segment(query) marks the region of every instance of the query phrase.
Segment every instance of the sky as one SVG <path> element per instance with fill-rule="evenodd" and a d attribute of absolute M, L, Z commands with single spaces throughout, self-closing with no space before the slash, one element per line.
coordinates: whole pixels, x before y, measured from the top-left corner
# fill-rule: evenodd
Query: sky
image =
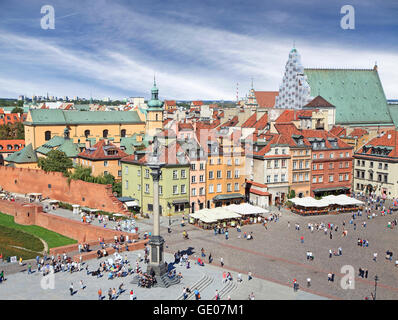
<path fill-rule="evenodd" d="M 237 87 L 241 98 L 250 91 L 252 78 L 255 90 L 277 91 L 281 82 L 289 52 L 295 46 L 300 54 L 304 67 L 345 68 L 372 68 L 376 62 L 387 99 L 398 98 L 398 0 L 280 0 L 276 1 L 260 0 L 181 0 L 137 1 L 118 0 L 74 1 L 0 0 L 0 97 L 16 98 L 20 95 L 50 95 L 101 99 L 107 97 L 118 99 L 129 97 L 149 97 L 155 75 L 160 99 L 191 100 L 236 100 Z M 340 23 L 342 18 L 341 7 L 348 4 L 355 9 L 355 29 L 342 29 Z M 41 22 L 46 13 L 41 13 L 41 9 L 45 4 L 54 7 L 54 29 L 42 29 Z"/>

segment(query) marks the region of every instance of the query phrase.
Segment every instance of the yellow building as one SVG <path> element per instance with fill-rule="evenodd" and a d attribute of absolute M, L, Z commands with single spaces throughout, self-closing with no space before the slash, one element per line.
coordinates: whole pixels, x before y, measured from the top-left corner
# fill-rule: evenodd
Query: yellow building
<path fill-rule="evenodd" d="M 218 207 L 235 203 L 238 204 L 244 201 L 245 197 L 245 157 L 241 145 L 233 142 L 233 139 L 227 138 L 210 141 L 207 141 L 207 146 L 208 158 L 206 168 L 206 208 L 211 208 Z"/>
<path fill-rule="evenodd" d="M 93 146 L 90 146 L 89 140 L 84 151 L 78 154 L 78 164 L 86 167 L 90 167 L 92 171 L 92 175 L 95 176 L 110 174 L 114 176 L 116 180 L 121 180 L 122 174 L 121 168 L 121 164 L 120 160 L 124 157 L 128 157 L 128 154 L 118 148 L 114 144 L 110 143 L 108 139 L 102 139 L 97 143 Z"/>
<path fill-rule="evenodd" d="M 39 169 L 37 162 L 38 160 L 36 153 L 33 149 L 32 145 L 28 144 L 22 149 L 11 154 L 6 158 L 4 159 L 7 166 L 11 166 L 16 168 L 20 168 Z"/>
<path fill-rule="evenodd" d="M 32 144 L 33 150 L 44 144 L 54 136 L 62 136 L 64 132 L 65 127 L 69 127 L 70 137 L 74 143 L 84 143 L 87 139 L 91 139 L 96 142 L 101 138 L 111 138 L 115 142 L 120 142 L 121 137 L 131 136 L 137 133 L 145 133 L 145 121 L 144 116 L 136 111 L 82 111 L 51 109 L 31 109 L 28 114 L 27 119 L 24 123 L 26 145 Z"/>

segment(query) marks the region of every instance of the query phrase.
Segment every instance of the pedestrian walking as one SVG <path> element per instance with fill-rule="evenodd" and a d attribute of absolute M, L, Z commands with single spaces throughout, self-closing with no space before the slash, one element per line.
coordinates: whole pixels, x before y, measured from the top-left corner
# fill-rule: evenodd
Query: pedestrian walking
<path fill-rule="evenodd" d="M 377 262 L 377 255 L 379 255 L 375 252 L 373 255 L 373 261 Z"/>
<path fill-rule="evenodd" d="M 71 283 L 70 287 L 69 285 L 70 295 L 73 295 L 74 289 L 73 287 L 73 283 Z"/>
<path fill-rule="evenodd" d="M 304 237 L 302 235 L 300 238 L 302 245 L 304 242 Z"/>
<path fill-rule="evenodd" d="M 137 298 L 133 290 L 131 290 L 130 293 L 130 300 L 136 300 Z"/>
<path fill-rule="evenodd" d="M 307 287 L 310 287 L 311 285 L 311 279 L 309 278 L 307 278 Z"/>
<path fill-rule="evenodd" d="M 340 246 L 338 249 L 338 253 L 341 257 L 342 253 L 342 249 Z"/>
<path fill-rule="evenodd" d="M 85 287 L 82 280 L 80 280 L 80 287 L 83 291 L 85 288 Z"/>
<path fill-rule="evenodd" d="M 102 291 L 100 288 L 98 291 L 98 299 L 101 300 L 102 300 Z"/>
<path fill-rule="evenodd" d="M 251 280 L 252 278 L 252 274 L 249 270 L 248 275 L 248 280 Z"/>
<path fill-rule="evenodd" d="M 222 257 L 221 256 L 220 261 L 221 267 L 225 266 L 224 265 L 224 261 Z"/>
<path fill-rule="evenodd" d="M 331 249 L 329 251 L 329 258 L 332 258 L 333 253 Z"/>

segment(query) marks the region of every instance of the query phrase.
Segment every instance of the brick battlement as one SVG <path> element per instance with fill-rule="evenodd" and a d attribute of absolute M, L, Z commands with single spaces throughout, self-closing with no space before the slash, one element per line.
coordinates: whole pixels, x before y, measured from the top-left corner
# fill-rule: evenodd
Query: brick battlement
<path fill-rule="evenodd" d="M 41 193 L 44 198 L 48 197 L 54 199 L 64 202 L 89 207 L 113 213 L 126 213 L 126 210 L 122 210 L 120 206 L 121 204 L 113 195 L 111 191 L 112 186 L 92 183 L 79 180 L 72 180 L 68 183 L 68 178 L 64 177 L 62 173 L 58 172 L 46 172 L 42 170 L 32 169 L 16 168 L 0 166 L 0 176 L 1 178 L 0 185 L 3 189 L 8 191 L 22 194 L 33 193 Z"/>

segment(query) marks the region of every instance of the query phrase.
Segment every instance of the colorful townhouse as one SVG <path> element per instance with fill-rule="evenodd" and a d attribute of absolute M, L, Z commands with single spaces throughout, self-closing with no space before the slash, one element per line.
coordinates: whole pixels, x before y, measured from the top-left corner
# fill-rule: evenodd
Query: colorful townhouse
<path fill-rule="evenodd" d="M 375 194 L 384 198 L 398 198 L 398 130 L 390 130 L 385 133 L 371 140 L 360 149 L 354 153 L 354 167 L 353 188 L 354 192 L 362 192 L 367 193 L 374 192 Z"/>
<path fill-rule="evenodd" d="M 190 166 L 188 158 L 178 142 L 174 141 L 167 144 L 162 144 L 159 153 L 160 162 L 165 163 L 160 172 L 162 172 L 159 183 L 159 194 L 160 214 L 166 216 L 183 213 L 189 214 L 190 192 Z M 143 154 L 135 153 L 125 158 L 121 159 L 122 169 L 122 196 L 135 198 L 141 208 L 141 212 L 150 214 L 153 213 L 153 182 L 151 174 L 151 170 L 148 165 L 152 155 L 152 144 L 145 149 Z"/>
<path fill-rule="evenodd" d="M 114 144 L 110 143 L 108 139 L 103 139 L 98 142 L 95 145 L 91 146 L 89 140 L 87 140 L 85 149 L 77 155 L 77 164 L 87 167 L 91 167 L 92 175 L 95 176 L 105 175 L 109 174 L 114 176 L 116 180 L 121 180 L 122 176 L 121 159 L 129 155 L 123 151 Z"/>

